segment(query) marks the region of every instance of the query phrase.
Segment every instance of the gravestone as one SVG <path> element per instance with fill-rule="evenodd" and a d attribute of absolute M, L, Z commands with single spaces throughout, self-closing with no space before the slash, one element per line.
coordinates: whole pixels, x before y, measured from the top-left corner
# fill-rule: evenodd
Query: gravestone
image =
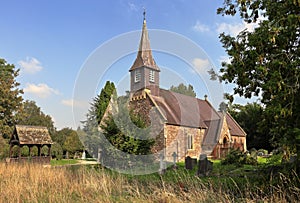
<path fill-rule="evenodd" d="M 102 159 L 101 154 L 102 156 L 102 152 L 101 148 L 98 148 L 98 153 L 97 162 L 102 165 Z"/>
<path fill-rule="evenodd" d="M 173 152 L 172 156 L 173 158 L 173 169 L 177 169 L 177 165 L 176 164 L 177 160 L 177 156 L 176 152 Z"/>
<path fill-rule="evenodd" d="M 160 163 L 159 174 L 164 174 L 166 170 L 165 164 L 164 161 L 164 156 L 162 152 L 159 157 L 160 159 Z"/>
<path fill-rule="evenodd" d="M 196 164 L 197 166 L 197 159 L 193 158 L 192 158 L 189 156 L 188 155 L 185 159 L 185 168 L 188 170 L 192 170 L 193 169 Z"/>
<path fill-rule="evenodd" d="M 210 175 L 208 174 L 212 171 L 213 167 L 213 162 L 212 162 L 207 159 L 207 155 L 205 154 L 201 154 L 199 159 L 197 175 L 200 176 L 205 176 Z"/>
<path fill-rule="evenodd" d="M 82 154 L 81 160 L 82 159 L 86 159 L 86 154 L 85 149 Z"/>

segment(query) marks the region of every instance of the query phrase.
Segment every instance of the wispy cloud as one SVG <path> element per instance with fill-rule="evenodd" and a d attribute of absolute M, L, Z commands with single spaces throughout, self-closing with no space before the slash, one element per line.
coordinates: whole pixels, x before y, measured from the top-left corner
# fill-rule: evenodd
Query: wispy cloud
<path fill-rule="evenodd" d="M 36 58 L 32 57 L 27 57 L 26 60 L 22 60 L 18 62 L 18 63 L 23 71 L 27 73 L 33 74 L 42 70 L 43 68 L 41 64 Z"/>
<path fill-rule="evenodd" d="M 86 101 L 80 101 L 72 99 L 68 99 L 66 100 L 62 100 L 61 103 L 66 106 L 77 107 L 81 107 L 79 108 L 86 107 L 90 104 Z"/>
<path fill-rule="evenodd" d="M 46 84 L 40 83 L 42 84 L 33 84 L 27 83 L 25 89 L 24 87 L 24 92 L 27 93 L 34 95 L 40 98 L 46 98 L 54 94 L 56 95 L 60 94 L 59 91 L 54 89 L 50 87 Z"/>
<path fill-rule="evenodd" d="M 128 6 L 130 11 L 138 11 L 138 6 L 137 6 L 133 3 L 132 2 L 128 2 Z"/>
<path fill-rule="evenodd" d="M 201 33 L 210 31 L 210 29 L 207 25 L 203 24 L 199 21 L 198 20 L 194 26 L 193 25 L 193 30 L 197 32 L 200 32 Z"/>
<path fill-rule="evenodd" d="M 225 32 L 223 33 L 229 34 L 233 36 L 237 36 L 239 33 L 245 29 L 246 29 L 251 32 L 255 31 L 253 30 L 259 25 L 256 23 L 249 23 L 251 24 L 245 23 L 244 21 L 240 23 L 223 23 L 217 24 L 217 29 L 215 30 L 219 33 Z"/>
<path fill-rule="evenodd" d="M 207 71 L 211 69 L 211 64 L 209 60 L 207 59 L 198 58 L 194 58 L 192 62 L 194 69 L 193 68 L 192 72 L 197 73 L 204 74 L 202 73 L 207 73 Z"/>
<path fill-rule="evenodd" d="M 229 56 L 223 55 L 224 56 L 220 56 L 218 60 L 219 64 L 223 63 L 221 62 L 226 62 L 228 64 L 232 63 L 231 62 L 231 58 L 230 60 Z"/>

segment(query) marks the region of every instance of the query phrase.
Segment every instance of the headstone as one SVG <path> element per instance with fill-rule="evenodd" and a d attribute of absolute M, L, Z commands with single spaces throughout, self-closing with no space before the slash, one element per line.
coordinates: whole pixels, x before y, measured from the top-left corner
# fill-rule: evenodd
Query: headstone
<path fill-rule="evenodd" d="M 291 155 L 289 161 L 289 163 L 295 163 L 297 160 L 297 155 Z"/>
<path fill-rule="evenodd" d="M 188 170 L 192 170 L 193 169 L 196 164 L 197 166 L 197 159 L 193 158 L 192 158 L 189 156 L 188 155 L 185 159 L 185 168 Z"/>
<path fill-rule="evenodd" d="M 197 175 L 200 176 L 205 176 L 210 175 L 208 174 L 212 171 L 213 167 L 213 163 L 207 159 L 207 155 L 205 154 L 201 154 L 199 160 Z"/>
<path fill-rule="evenodd" d="M 173 158 L 173 168 L 176 169 L 177 167 L 176 163 L 177 161 L 177 156 L 176 152 L 173 152 L 172 156 Z"/>
<path fill-rule="evenodd" d="M 100 164 L 102 164 L 102 159 L 101 154 L 102 156 L 102 152 L 101 148 L 98 148 L 98 155 L 97 162 Z"/>
<path fill-rule="evenodd" d="M 86 154 L 85 149 L 82 154 L 81 160 L 82 159 L 86 159 Z"/>
<path fill-rule="evenodd" d="M 159 174 L 164 174 L 165 172 L 165 170 L 164 157 L 163 153 L 161 153 L 159 159 L 160 157 L 160 163 Z"/>

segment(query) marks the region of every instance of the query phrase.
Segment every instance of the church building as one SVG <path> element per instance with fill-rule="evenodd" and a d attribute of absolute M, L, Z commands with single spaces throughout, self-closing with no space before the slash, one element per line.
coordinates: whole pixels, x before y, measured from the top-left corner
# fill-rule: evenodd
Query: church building
<path fill-rule="evenodd" d="M 148 34 L 145 17 L 144 16 L 141 38 L 136 58 L 133 64 L 129 70 L 130 74 L 130 108 L 137 114 L 143 117 L 152 129 L 150 135 L 155 139 L 155 143 L 152 149 L 152 153 L 159 153 L 163 152 L 164 156 L 167 161 L 172 161 L 175 151 L 178 161 L 182 161 L 188 156 L 198 159 L 200 154 L 205 154 L 209 157 L 214 158 L 224 157 L 232 147 L 246 152 L 246 134 L 240 126 L 228 113 L 215 110 L 206 97 L 202 99 L 195 98 L 160 88 L 160 70 L 153 57 Z"/>

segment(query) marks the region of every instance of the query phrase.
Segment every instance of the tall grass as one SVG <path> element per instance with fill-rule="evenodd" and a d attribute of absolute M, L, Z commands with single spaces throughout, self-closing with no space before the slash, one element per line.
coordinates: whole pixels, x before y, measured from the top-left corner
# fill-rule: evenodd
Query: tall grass
<path fill-rule="evenodd" d="M 44 167 L 40 165 L 28 164 L 8 164 L 0 163 L 0 202 L 173 202 L 258 202 L 293 202 L 299 200 L 299 189 L 294 183 L 300 180 L 296 174 L 293 177 L 298 180 L 293 180 L 282 175 L 279 182 L 274 184 L 270 184 L 270 188 L 256 187 L 254 188 L 248 180 L 244 179 L 244 188 L 240 188 L 240 184 L 233 179 L 227 178 L 225 182 L 222 177 L 218 177 L 201 179 L 188 173 L 177 171 L 169 171 L 163 177 L 156 174 L 145 176 L 130 176 L 115 173 L 105 169 L 78 166 L 66 167 Z"/>

